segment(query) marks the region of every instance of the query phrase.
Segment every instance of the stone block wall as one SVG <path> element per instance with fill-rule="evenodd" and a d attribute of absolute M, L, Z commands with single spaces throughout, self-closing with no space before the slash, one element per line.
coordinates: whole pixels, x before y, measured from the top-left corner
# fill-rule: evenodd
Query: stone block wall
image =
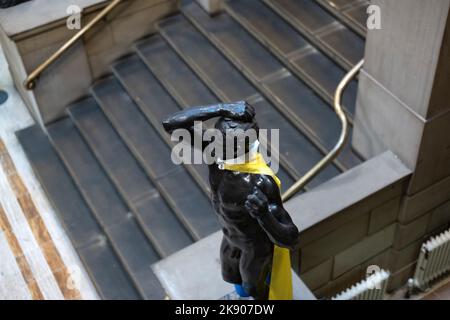
<path fill-rule="evenodd" d="M 438 184 L 421 192 L 413 197 L 408 196 L 406 191 L 410 183 L 410 175 L 406 174 L 407 170 L 395 170 L 396 174 L 391 174 L 384 187 L 359 200 L 355 190 L 355 201 L 339 204 L 341 197 L 337 197 L 328 185 L 339 179 L 338 177 L 312 191 L 315 195 L 304 194 L 287 203 L 287 210 L 293 213 L 294 222 L 301 228 L 299 251 L 293 254 L 293 266 L 304 282 L 317 298 L 329 298 L 363 279 L 369 274 L 372 266 L 390 271 L 391 275 L 388 287 L 389 292 L 402 287 L 413 276 L 422 243 L 432 237 L 450 228 L 450 178 L 445 179 Z M 309 214 L 310 208 L 314 206 L 313 212 L 326 211 L 331 207 L 341 205 L 347 207 L 324 218 Z M 375 169 L 379 166 L 380 156 L 365 163 L 363 172 Z M 312 204 L 321 197 L 326 201 L 327 197 L 333 198 L 333 204 Z M 341 182 L 353 180 L 344 177 Z M 352 176 L 352 170 L 344 175 Z M 344 196 L 350 190 L 342 190 Z M 378 168 L 380 173 L 386 171 Z M 394 182 L 389 184 L 389 178 Z"/>
<path fill-rule="evenodd" d="M 293 256 L 293 265 L 300 277 L 317 298 L 329 298 L 365 278 L 372 265 L 393 272 L 399 270 L 408 264 L 415 253 L 412 249 L 404 252 L 396 249 L 401 244 L 417 241 L 417 237 L 406 235 L 400 230 L 399 217 L 401 211 L 403 198 L 410 179 L 410 171 L 390 152 L 386 152 L 304 194 L 297 197 L 287 203 L 285 208 L 292 213 L 294 222 L 300 227 L 300 248 Z"/>
<path fill-rule="evenodd" d="M 448 229 L 450 217 L 450 106 L 448 102 L 450 79 L 450 0 L 428 2 L 417 0 L 373 0 L 373 4 L 380 7 L 382 20 L 382 29 L 369 31 L 367 37 L 364 69 L 360 76 L 353 139 L 353 147 L 362 155 L 369 158 L 389 149 L 397 155 L 413 173 L 401 200 L 397 223 L 397 228 L 392 249 L 391 280 L 390 289 L 394 289 L 403 284 L 413 275 L 421 243 L 430 237 Z"/>
<path fill-rule="evenodd" d="M 179 0 L 126 0 L 83 36 L 81 40 L 61 57 L 42 74 L 35 89 L 31 92 L 24 89 L 23 82 L 29 74 L 74 35 L 79 31 L 69 30 L 66 25 L 67 14 L 66 10 L 69 5 L 78 5 L 83 9 L 81 17 L 81 28 L 97 15 L 109 2 L 104 0 L 35 0 L 0 12 L 0 37 L 7 59 L 13 67 L 11 71 L 17 87 L 36 120 L 42 124 L 51 122 L 64 115 L 65 108 L 72 102 L 87 94 L 90 86 L 94 80 L 110 72 L 110 64 L 115 60 L 133 51 L 133 43 L 146 36 L 156 32 L 155 22 L 177 11 L 179 7 Z"/>

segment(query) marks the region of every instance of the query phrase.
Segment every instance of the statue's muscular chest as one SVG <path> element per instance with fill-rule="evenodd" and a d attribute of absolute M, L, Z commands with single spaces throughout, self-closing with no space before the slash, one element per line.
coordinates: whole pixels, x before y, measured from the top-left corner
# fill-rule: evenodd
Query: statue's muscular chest
<path fill-rule="evenodd" d="M 216 172 L 210 176 L 211 187 L 215 197 L 218 200 L 221 207 L 230 210 L 242 210 L 245 202 L 247 200 L 247 196 L 251 194 L 256 182 L 257 177 L 254 175 L 246 173 L 237 173 L 225 170 Z"/>

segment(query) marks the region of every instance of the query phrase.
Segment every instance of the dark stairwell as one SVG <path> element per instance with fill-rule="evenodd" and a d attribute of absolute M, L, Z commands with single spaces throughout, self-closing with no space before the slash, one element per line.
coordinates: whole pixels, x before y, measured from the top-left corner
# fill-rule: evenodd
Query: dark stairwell
<path fill-rule="evenodd" d="M 362 21 L 366 2 L 348 0 L 334 1 L 339 6 L 330 6 L 327 0 L 307 1 L 283 0 L 248 1 L 228 0 L 222 14 L 211 17 L 194 2 L 187 1 L 182 5 L 180 13 L 158 23 L 159 32 L 137 43 L 130 54 L 112 65 L 110 75 L 93 83 L 90 95 L 67 107 L 67 116 L 47 126 L 47 134 L 36 125 L 21 131 L 17 134 L 43 186 L 58 212 L 72 242 L 102 297 L 106 299 L 163 299 L 165 294 L 150 267 L 155 262 L 179 250 L 219 229 L 208 195 L 207 168 L 203 165 L 176 165 L 171 162 L 171 142 L 161 126 L 161 119 L 172 112 L 191 106 L 245 100 L 255 106 L 260 127 L 280 129 L 280 170 L 278 174 L 285 190 L 334 147 L 341 128 L 332 108 L 334 89 L 347 71 L 362 58 L 364 46 Z M 361 163 L 362 159 L 354 153 L 349 143 L 339 157 L 304 189 L 310 189 Z M 357 84 L 354 80 L 345 93 L 344 104 L 351 124 L 354 114 Z M 358 2 L 358 9 L 345 10 Z"/>

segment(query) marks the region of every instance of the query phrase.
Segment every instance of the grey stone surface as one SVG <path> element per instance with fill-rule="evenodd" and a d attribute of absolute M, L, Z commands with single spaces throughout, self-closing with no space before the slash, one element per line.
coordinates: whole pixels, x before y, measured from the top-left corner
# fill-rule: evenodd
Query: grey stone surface
<path fill-rule="evenodd" d="M 94 78 L 110 72 L 110 64 L 117 59 L 131 51 L 133 43 L 143 37 L 156 32 L 155 22 L 165 17 L 178 9 L 178 0 L 153 0 L 144 5 L 144 3 L 134 3 L 134 0 L 124 8 L 122 13 L 120 8 L 116 9 L 117 13 L 108 18 L 107 22 L 101 23 L 85 37 L 85 44 Z"/>
<path fill-rule="evenodd" d="M 76 5 L 83 9 L 88 8 L 92 6 L 106 3 L 108 0 L 34 0 L 15 7 L 0 10 L 0 24 L 10 38 L 28 31 L 59 21 L 68 17 L 67 8 L 71 5 Z"/>
<path fill-rule="evenodd" d="M 431 213 L 429 213 L 405 225 L 399 224 L 397 232 L 395 237 L 394 246 L 395 249 L 401 249 L 415 241 L 423 237 L 426 233 L 427 227 L 430 219 Z"/>
<path fill-rule="evenodd" d="M 285 204 L 286 209 L 291 215 L 295 223 L 299 227 L 303 237 L 303 243 L 307 243 L 333 230 L 338 227 L 344 222 L 349 220 L 336 214 L 344 211 L 360 203 L 364 203 L 364 200 L 371 195 L 381 196 L 379 203 L 376 198 L 372 200 L 368 209 L 357 206 L 356 214 L 362 214 L 368 212 L 379 204 L 394 198 L 401 193 L 402 184 L 397 184 L 410 175 L 410 170 L 406 168 L 392 152 L 388 151 L 374 158 L 373 158 L 306 193 L 298 196 L 292 199 Z M 330 218 L 330 222 L 318 224 Z M 377 193 L 386 189 L 388 192 Z"/>
<path fill-rule="evenodd" d="M 378 231 L 384 227 L 396 221 L 399 211 L 401 198 L 397 197 L 376 208 L 371 211 L 370 215 L 369 234 L 372 234 Z"/>
<path fill-rule="evenodd" d="M 361 266 L 358 266 L 345 273 L 339 277 L 329 282 L 325 285 L 318 289 L 313 291 L 317 298 L 330 298 L 344 290 L 350 287 L 363 279 L 365 275 L 365 273 Z"/>
<path fill-rule="evenodd" d="M 424 119 L 419 117 L 388 91 L 369 74 L 364 70 L 360 72 L 359 85 L 359 92 L 365 94 L 359 94 L 357 98 L 357 106 L 354 124 L 353 139 L 353 147 L 366 158 L 371 158 L 387 150 L 392 150 L 410 169 L 414 169 L 416 165 L 419 152 L 420 142 L 423 133 L 424 123 Z"/>
<path fill-rule="evenodd" d="M 424 128 L 423 135 L 421 142 L 419 157 L 416 168 L 411 180 L 411 184 L 408 190 L 408 194 L 414 194 L 421 191 L 447 177 L 450 176 L 450 128 L 448 124 L 450 123 L 450 111 L 428 120 Z M 447 100 L 443 105 L 449 105 Z M 446 83 L 449 87 L 450 82 Z M 450 61 L 450 52 L 448 58 Z M 450 193 L 448 198 L 450 199 Z M 448 72 L 450 74 L 450 69 Z"/>
<path fill-rule="evenodd" d="M 221 237 L 221 232 L 217 232 L 154 264 L 152 268 L 171 299 L 204 300 L 216 300 L 227 295 L 234 291 L 233 286 L 223 281 L 221 274 L 219 252 Z M 310 291 L 293 271 L 294 300 L 316 300 Z"/>
<path fill-rule="evenodd" d="M 414 274 L 415 268 L 415 264 L 411 265 L 409 265 L 396 272 L 392 274 L 391 275 L 388 284 L 387 291 L 390 292 L 402 287 L 407 283 L 408 279 L 412 277 Z"/>
<path fill-rule="evenodd" d="M 196 0 L 204 10 L 210 14 L 215 14 L 221 11 L 223 7 L 223 4 L 224 0 Z"/>
<path fill-rule="evenodd" d="M 371 3 L 380 6 L 382 19 L 382 30 L 369 30 L 366 42 L 365 70 L 402 101 L 423 118 L 427 118 L 429 101 L 441 48 L 443 36 L 449 11 L 450 1 L 446 0 L 429 2 L 420 0 L 376 0 Z"/>
<path fill-rule="evenodd" d="M 397 154 L 414 172 L 408 191 L 410 195 L 419 192 L 450 175 L 449 159 L 450 129 L 447 125 L 450 119 L 448 103 L 448 83 L 450 71 L 449 54 L 450 22 L 448 18 L 450 1 L 444 0 L 432 5 L 419 0 L 401 0 L 397 1 L 377 0 L 372 4 L 380 5 L 383 23 L 382 30 L 368 30 L 364 72 L 361 73 L 353 142 L 354 148 L 365 157 L 369 157 L 388 149 Z"/>
<path fill-rule="evenodd" d="M 158 20 L 177 10 L 179 0 L 149 0 L 125 1 L 85 35 L 83 39 L 61 57 L 42 74 L 34 91 L 29 93 L 22 88 L 22 84 L 28 74 L 57 50 L 72 36 L 79 30 L 68 30 L 64 18 L 68 15 L 65 11 L 68 5 L 77 5 L 83 9 L 82 24 L 93 19 L 99 12 L 100 8 L 106 4 L 105 0 L 52 1 L 50 6 L 47 1 L 45 6 L 40 0 L 35 0 L 19 6 L 0 11 L 0 19 L 4 36 L 2 40 L 2 45 L 9 41 L 8 36 L 12 38 L 17 50 L 11 52 L 7 55 L 10 65 L 17 65 L 22 67 L 26 72 L 12 72 L 22 96 L 38 121 L 42 117 L 44 123 L 49 123 L 63 116 L 67 104 L 88 93 L 88 88 L 94 79 L 110 72 L 109 64 L 121 56 L 129 52 L 133 42 L 156 31 L 154 24 Z"/>
<path fill-rule="evenodd" d="M 430 99 L 429 110 L 428 112 L 429 116 L 433 116 L 449 110 L 450 106 L 447 104 L 450 99 L 450 92 L 448 89 L 448 85 L 450 82 L 450 58 L 449 60 L 450 52 L 450 20 L 448 16 L 447 20 L 447 24 L 443 39 L 443 43 L 442 45 L 433 87 Z"/>
<path fill-rule="evenodd" d="M 433 209 L 438 207 L 447 201 L 450 197 L 450 176 L 446 178 L 426 189 L 412 196 L 406 197 L 402 205 L 399 216 L 399 221 L 404 224 L 411 221 Z"/>
<path fill-rule="evenodd" d="M 92 80 L 91 74 L 87 57 L 84 46 L 79 42 L 71 48 L 58 60 L 42 73 L 41 77 L 37 80 L 37 85 L 33 92 L 41 114 L 44 123 L 48 123 L 63 116 L 67 105 L 87 93 Z M 28 73 L 44 61 L 64 43 L 60 42 L 48 47 L 37 49 L 22 56 L 25 67 Z"/>
<path fill-rule="evenodd" d="M 392 251 L 394 251 L 390 248 L 365 261 L 361 266 L 362 266 L 362 270 L 364 274 L 369 275 L 378 270 L 381 269 L 390 271 L 391 270 L 392 260 Z"/>
<path fill-rule="evenodd" d="M 369 219 L 369 214 L 364 214 L 363 216 L 359 217 L 326 235 L 318 239 L 303 247 L 301 243 L 300 256 L 300 272 L 302 273 L 316 266 L 320 263 L 330 258 L 364 238 L 367 234 Z"/>
<path fill-rule="evenodd" d="M 336 255 L 333 271 L 333 279 L 338 277 L 347 271 L 358 265 L 386 249 L 390 247 L 394 241 L 394 237 L 397 225 L 393 224 L 388 227 L 371 236 L 370 236 L 344 251 Z"/>
<path fill-rule="evenodd" d="M 310 270 L 300 275 L 301 278 L 310 290 L 315 290 L 329 282 L 331 280 L 331 276 L 333 265 L 333 258 L 329 258 L 328 260 L 324 262 Z"/>

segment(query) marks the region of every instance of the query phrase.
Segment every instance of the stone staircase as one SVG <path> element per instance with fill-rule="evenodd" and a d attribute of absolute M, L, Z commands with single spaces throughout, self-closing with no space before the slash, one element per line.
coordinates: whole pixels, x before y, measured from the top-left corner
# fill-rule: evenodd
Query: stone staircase
<path fill-rule="evenodd" d="M 161 119 L 173 112 L 191 106 L 246 100 L 255 107 L 260 128 L 280 128 L 280 170 L 278 174 L 286 190 L 334 146 L 340 131 L 340 126 L 332 108 L 333 91 L 346 72 L 363 57 L 364 42 L 362 20 L 368 2 L 359 0 L 311 1 L 279 0 L 248 1 L 228 0 L 222 14 L 211 17 L 193 1 L 183 1 L 180 13 L 158 23 L 158 32 L 137 43 L 130 54 L 112 65 L 111 74 L 92 84 L 90 95 L 67 107 L 67 117 L 47 125 L 47 134 L 36 125 L 17 133 L 23 147 L 78 253 L 103 299 L 162 299 L 166 294 L 149 266 L 220 229 L 210 203 L 207 166 L 202 165 L 174 165 L 170 159 L 171 142 L 161 126 Z M 362 159 L 347 145 L 341 155 L 304 189 L 310 189 L 361 163 Z M 351 123 L 355 108 L 357 82 L 353 81 L 345 93 L 344 104 Z"/>

